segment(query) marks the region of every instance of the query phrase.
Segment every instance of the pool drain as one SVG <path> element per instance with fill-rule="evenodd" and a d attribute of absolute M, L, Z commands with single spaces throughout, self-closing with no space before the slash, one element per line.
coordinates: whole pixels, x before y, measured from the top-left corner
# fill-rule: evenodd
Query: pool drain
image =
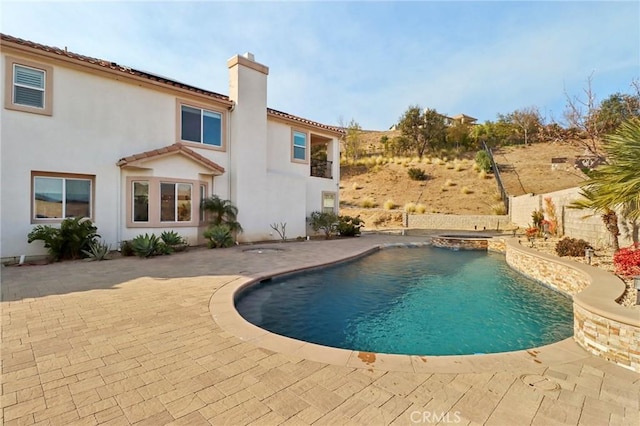
<path fill-rule="evenodd" d="M 524 375 L 519 378 L 527 385 L 543 391 L 549 391 L 558 390 L 561 388 L 558 383 L 546 377 L 539 375 Z"/>

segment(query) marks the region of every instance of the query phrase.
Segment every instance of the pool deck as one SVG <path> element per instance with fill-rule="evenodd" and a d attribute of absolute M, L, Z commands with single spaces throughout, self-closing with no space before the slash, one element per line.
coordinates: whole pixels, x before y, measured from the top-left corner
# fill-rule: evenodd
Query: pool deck
<path fill-rule="evenodd" d="M 2 289 L 2 414 L 0 424 L 254 424 L 263 425 L 382 424 L 595 425 L 640 424 L 640 378 L 638 374 L 588 354 L 570 339 L 538 349 L 507 354 L 461 357 L 422 357 L 388 356 L 347 351 L 349 356 L 317 346 L 275 339 L 239 321 L 228 306 L 232 289 L 259 277 L 354 256 L 380 244 L 424 241 L 427 237 L 367 235 L 361 238 L 266 245 L 284 249 L 278 252 L 246 253 L 247 245 L 223 250 L 200 249 L 152 259 L 125 258 L 104 262 L 67 262 L 43 266 L 2 267 L 1 271 Z"/>

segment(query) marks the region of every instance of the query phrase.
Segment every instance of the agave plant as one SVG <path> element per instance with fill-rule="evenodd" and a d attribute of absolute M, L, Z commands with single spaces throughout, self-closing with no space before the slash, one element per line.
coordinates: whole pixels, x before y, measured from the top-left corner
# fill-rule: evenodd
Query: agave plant
<path fill-rule="evenodd" d="M 208 228 L 204 233 L 204 237 L 208 239 L 208 248 L 224 248 L 232 246 L 234 243 L 234 241 L 231 230 L 229 226 L 225 224 L 219 225 L 213 225 Z"/>
<path fill-rule="evenodd" d="M 131 241 L 131 247 L 133 251 L 137 256 L 146 258 L 158 255 L 169 254 L 171 253 L 171 249 L 159 238 L 154 234 L 150 235 L 146 233 L 143 235 L 139 235 Z"/>
<path fill-rule="evenodd" d="M 111 247 L 105 243 L 102 243 L 98 241 L 93 241 L 89 246 L 89 250 L 81 250 L 86 256 L 89 260 L 96 260 L 100 261 L 109 259 L 109 254 L 111 250 Z"/>

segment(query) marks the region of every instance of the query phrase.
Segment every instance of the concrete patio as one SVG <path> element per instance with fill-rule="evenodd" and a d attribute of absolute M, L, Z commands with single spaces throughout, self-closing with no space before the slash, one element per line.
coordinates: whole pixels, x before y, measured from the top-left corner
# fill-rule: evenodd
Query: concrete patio
<path fill-rule="evenodd" d="M 0 422 L 6 425 L 21 424 L 223 424 L 242 425 L 371 424 L 604 425 L 639 425 L 640 375 L 592 356 L 569 340 L 537 350 L 486 357 L 426 357 L 418 363 L 400 361 L 399 367 L 381 357 L 365 357 L 343 365 L 316 361 L 323 356 L 240 339 L 234 331 L 220 326 L 213 318 L 218 314 L 212 296 L 226 285 L 271 273 L 325 263 L 356 255 L 382 243 L 425 241 L 427 237 L 368 235 L 355 239 L 268 245 L 285 250 L 277 252 L 245 252 L 247 245 L 224 250 L 199 249 L 152 259 L 125 258 L 104 262 L 67 262 L 41 266 L 2 267 L 2 415 Z"/>

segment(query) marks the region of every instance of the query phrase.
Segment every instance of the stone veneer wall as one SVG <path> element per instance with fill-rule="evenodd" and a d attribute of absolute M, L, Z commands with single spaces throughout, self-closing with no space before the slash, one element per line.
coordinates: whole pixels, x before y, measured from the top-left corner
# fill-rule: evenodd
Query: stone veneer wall
<path fill-rule="evenodd" d="M 510 226 L 510 219 L 508 215 L 463 215 L 441 214 L 404 214 L 404 226 L 411 228 L 427 229 L 450 230 L 503 230 Z"/>
<path fill-rule="evenodd" d="M 574 318 L 574 340 L 588 352 L 634 371 L 640 372 L 640 316 L 637 311 L 619 305 L 615 301 L 624 291 L 624 283 L 614 275 L 594 267 L 570 262 L 538 252 L 520 245 L 515 239 L 509 239 L 506 243 L 506 259 L 510 266 L 528 276 L 573 296 Z"/>
<path fill-rule="evenodd" d="M 571 268 L 566 265 L 557 263 L 543 259 L 537 258 L 531 254 L 512 249 L 506 250 L 506 260 L 509 265 L 523 274 L 537 281 L 542 282 L 557 290 L 569 295 L 574 296 L 589 285 L 589 281 L 588 276 L 581 271 Z"/>
<path fill-rule="evenodd" d="M 433 246 L 443 248 L 458 250 L 488 250 L 488 238 L 478 238 L 478 239 L 459 237 L 448 237 L 434 236 L 431 241 Z"/>

